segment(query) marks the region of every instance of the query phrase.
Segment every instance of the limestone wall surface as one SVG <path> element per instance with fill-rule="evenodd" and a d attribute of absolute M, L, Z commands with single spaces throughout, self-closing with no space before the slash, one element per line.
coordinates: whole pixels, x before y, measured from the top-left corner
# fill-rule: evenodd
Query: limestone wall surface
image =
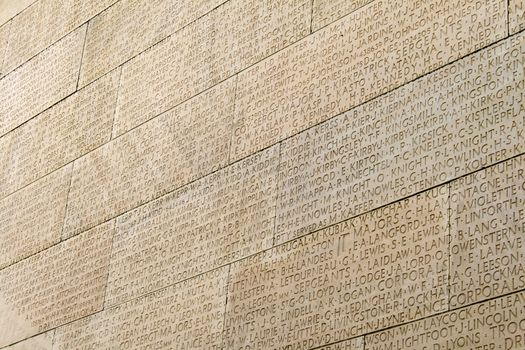
<path fill-rule="evenodd" d="M 525 349 L 525 0 L 0 0 L 0 350 L 132 349 L 311 350 L 498 350 Z"/>

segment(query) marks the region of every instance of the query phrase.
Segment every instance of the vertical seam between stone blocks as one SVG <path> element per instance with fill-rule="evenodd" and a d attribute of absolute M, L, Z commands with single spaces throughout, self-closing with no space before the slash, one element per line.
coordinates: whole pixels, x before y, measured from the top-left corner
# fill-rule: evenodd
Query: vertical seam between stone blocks
<path fill-rule="evenodd" d="M 310 34 L 314 33 L 313 32 L 313 24 L 314 8 L 314 0 L 311 0 L 310 5 L 311 5 L 310 20 Z"/>
<path fill-rule="evenodd" d="M 78 91 L 79 86 L 80 76 L 82 69 L 83 61 L 87 40 L 89 25 L 91 21 L 88 21 L 86 25 L 85 33 L 84 36 L 84 40 L 79 66 L 77 80 L 76 84 L 75 91 Z"/>
<path fill-rule="evenodd" d="M 55 347 L 56 342 L 56 338 L 57 328 L 55 328 L 50 332 L 52 332 L 51 343 L 51 349 L 54 349 Z"/>
<path fill-rule="evenodd" d="M 223 317 L 222 333 L 221 331 L 222 336 L 221 338 L 222 340 L 221 345 L 222 349 L 225 349 L 225 331 L 226 327 L 225 327 L 227 308 L 228 301 L 229 287 L 231 275 L 231 267 L 232 263 L 228 264 L 228 272 L 225 286 L 226 290 L 225 301 Z"/>
<path fill-rule="evenodd" d="M 114 139 L 116 116 L 119 101 L 120 97 L 121 84 L 123 67 L 122 64 L 119 69 L 120 69 L 117 87 L 117 91 L 116 95 L 115 104 L 113 111 L 112 125 L 110 134 L 108 142 Z"/>
<path fill-rule="evenodd" d="M 507 20 L 507 37 L 509 37 L 511 36 L 510 19 L 510 12 L 511 6 L 510 2 L 513 0 L 507 0 L 506 2 L 507 10 L 506 8 Z"/>
<path fill-rule="evenodd" d="M 90 18 L 86 19 L 68 32 L 59 38 L 54 41 L 46 47 L 34 54 L 23 62 L 14 67 L 7 72 L 10 73 L 14 71 L 31 60 L 32 59 L 48 49 L 52 46 L 84 25 L 100 15 L 100 14 L 104 12 L 122 0 L 117 0 L 110 5 L 94 15 Z M 7 22 L 12 21 L 23 13 L 31 7 L 43 0 L 36 0 L 30 5 L 25 8 L 20 12 L 13 17 Z"/>
<path fill-rule="evenodd" d="M 274 215 L 274 222 L 273 229 L 272 248 L 275 247 L 277 231 L 277 219 L 278 203 L 280 196 L 279 182 L 280 178 L 279 174 L 280 172 L 282 153 L 282 141 L 278 143 L 279 147 L 279 153 L 276 172 L 275 177 L 275 188 Z"/>
<path fill-rule="evenodd" d="M 237 91 L 239 76 L 237 72 L 235 75 L 235 84 L 233 98 L 233 107 L 231 121 L 230 135 L 230 139 L 228 149 L 228 155 L 227 164 L 231 164 L 233 138 L 236 122 L 236 115 L 235 113 L 236 111 Z"/>
<path fill-rule="evenodd" d="M 111 242 L 110 246 L 108 262 L 108 269 L 106 277 L 106 281 L 104 293 L 103 302 L 101 311 L 106 310 L 107 299 L 107 295 L 109 279 L 111 268 L 112 256 L 114 244 L 115 237 L 117 233 L 117 224 L 118 216 L 112 219 L 113 221 L 114 219 L 113 225 Z"/>
<path fill-rule="evenodd" d="M 70 194 L 72 183 L 72 179 L 74 175 L 74 166 L 76 162 L 77 161 L 73 161 L 71 164 L 71 169 L 69 179 L 68 190 L 67 192 L 65 205 L 62 224 L 62 229 L 60 235 L 60 242 L 64 241 L 65 240 L 64 233 L 66 222 L 67 216 L 67 212 L 69 201 Z"/>
<path fill-rule="evenodd" d="M 451 244 L 452 236 L 451 221 L 452 217 L 451 213 L 452 209 L 451 196 L 451 187 L 453 180 L 452 180 L 447 184 L 448 192 L 448 221 L 448 270 L 447 275 L 448 273 L 447 280 L 447 311 L 451 310 L 450 302 L 451 298 Z"/>

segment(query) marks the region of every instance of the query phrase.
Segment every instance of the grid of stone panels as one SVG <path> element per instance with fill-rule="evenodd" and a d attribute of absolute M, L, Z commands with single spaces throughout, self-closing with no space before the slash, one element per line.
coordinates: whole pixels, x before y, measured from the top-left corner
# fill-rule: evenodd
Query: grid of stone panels
<path fill-rule="evenodd" d="M 144 1 L 140 0 L 40 0 L 20 2 L 19 7 L 0 8 L 0 109 L 0 349 L 86 349 L 524 349 L 525 343 L 525 8 L 522 0 L 479 0 L 475 1 L 285 0 Z"/>

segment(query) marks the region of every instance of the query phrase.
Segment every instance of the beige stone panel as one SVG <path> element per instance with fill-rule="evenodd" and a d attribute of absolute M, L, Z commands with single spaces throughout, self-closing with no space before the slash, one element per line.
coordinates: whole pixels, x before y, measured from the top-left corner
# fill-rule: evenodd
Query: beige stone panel
<path fill-rule="evenodd" d="M 278 145 L 274 147 L 227 167 L 128 213 L 118 218 L 112 258 L 106 303 L 110 305 L 123 302 L 226 264 L 271 247 L 273 242 L 276 190 L 276 176 L 279 152 Z"/>
<path fill-rule="evenodd" d="M 3 166 L 0 170 L 0 198 L 5 196 L 49 173 L 108 141 L 111 136 L 118 85 L 119 71 L 116 70 L 55 105 L 20 127 L 5 135 L 0 141 L 0 148 L 3 152 L 1 157 Z M 8 147 L 1 147 L 8 144 Z"/>
<path fill-rule="evenodd" d="M 430 349 L 434 350 L 451 349 L 496 350 L 515 350 L 525 348 L 525 339 L 523 335 L 523 331 L 525 320 L 525 293 L 521 292 L 488 301 L 465 308 L 452 311 L 370 335 L 365 336 L 366 348 L 372 350 L 412 350 Z"/>
<path fill-rule="evenodd" d="M 28 339 L 7 347 L 5 350 L 52 350 L 53 343 L 53 337 L 54 331 L 50 331 Z"/>
<path fill-rule="evenodd" d="M 285 347 L 308 349 L 340 341 L 445 311 L 448 307 L 448 187 L 442 186 L 311 234 L 235 263 L 231 267 L 225 327 L 225 348 L 238 349 L 250 344 L 251 349 L 277 349 Z"/>
<path fill-rule="evenodd" d="M 95 349 L 99 350 L 122 349 L 205 349 L 210 350 L 221 349 L 228 267 L 224 267 L 154 292 L 111 308 L 107 308 L 102 312 L 57 329 L 54 350 Z"/>
<path fill-rule="evenodd" d="M 451 183 L 451 289 L 450 306 L 455 308 L 519 290 L 525 289 L 525 156 L 520 156 L 457 180 Z"/>
<path fill-rule="evenodd" d="M 0 78 L 5 74 L 4 69 L 4 65 L 3 67 L 5 53 L 7 49 L 8 42 L 10 30 L 10 22 L 7 23 L 0 26 Z"/>
<path fill-rule="evenodd" d="M 5 23 L 14 17 L 37 0 L 15 0 L 17 1 L 9 0 L 0 0 L 0 25 Z"/>
<path fill-rule="evenodd" d="M 182 29 L 124 65 L 123 68 L 121 90 L 117 112 L 117 117 L 143 121 L 155 116 L 229 77 L 240 70 L 266 57 L 308 34 L 310 23 L 310 0 L 284 1 L 263 0 L 232 0 Z"/>
<path fill-rule="evenodd" d="M 84 85 L 131 58 L 220 5 L 225 0 L 207 0 L 203 1 L 183 0 L 124 0 L 117 3 L 93 19 L 89 25 L 80 78 L 80 86 Z"/>
<path fill-rule="evenodd" d="M 525 94 L 525 35 L 506 40 L 465 58 L 299 134 L 283 142 L 279 180 L 280 193 L 277 208 L 276 241 L 283 242 L 367 211 L 525 152 Z"/>
<path fill-rule="evenodd" d="M 187 113 L 194 113 L 199 115 L 198 119 L 206 119 L 208 114 L 216 117 L 214 118 L 222 118 L 226 117 L 217 113 L 217 109 L 225 110 L 222 114 L 226 114 L 229 121 L 233 118 L 229 109 L 234 102 L 235 84 L 237 77 L 233 77 L 219 85 L 220 87 L 215 87 L 204 92 L 202 94 L 191 99 L 192 102 L 186 102 L 176 106 L 175 110 L 181 110 Z M 140 113 L 118 113 L 119 104 L 117 104 L 117 110 L 115 115 L 114 130 L 114 136 L 119 136 L 156 116 L 157 114 L 143 112 L 146 114 Z M 122 83 L 119 91 L 119 102 L 122 98 L 122 95 L 126 93 L 122 91 Z"/>
<path fill-rule="evenodd" d="M 510 0 L 509 5 L 509 21 L 510 33 L 513 34 L 525 29 L 525 0 Z"/>
<path fill-rule="evenodd" d="M 232 148 L 232 159 L 238 159 L 314 125 L 395 88 L 504 37 L 506 33 L 506 0 L 446 1 L 436 0 L 420 2 L 398 0 L 394 1 L 375 1 L 241 73 L 239 77 L 236 99 L 236 118 Z"/>
<path fill-rule="evenodd" d="M 64 232 L 66 237 L 76 234 L 160 196 L 226 165 L 227 161 L 233 110 L 233 103 L 235 80 L 231 79 L 215 87 L 207 94 L 202 94 L 103 146 L 74 162 L 74 170 L 68 204 Z"/>
<path fill-rule="evenodd" d="M 46 248 L 60 241 L 60 237 L 63 224 L 68 188 L 71 176 L 71 166 L 66 166 L 0 201 L 0 269 Z"/>
<path fill-rule="evenodd" d="M 313 0 L 312 21 L 312 30 L 315 31 L 341 18 L 373 1 L 374 0 Z"/>
<path fill-rule="evenodd" d="M 318 350 L 364 350 L 364 337 L 360 337 L 358 338 L 354 338 L 354 339 L 341 342 L 318 348 Z"/>
<path fill-rule="evenodd" d="M 439 91 L 439 97 L 455 95 L 453 99 L 447 99 L 445 103 L 441 103 L 440 109 L 448 113 L 453 136 L 452 143 L 447 144 L 446 152 L 454 158 L 446 157 L 446 163 L 452 167 L 449 171 L 453 179 L 525 152 L 525 32 L 491 46 L 478 53 L 458 62 L 459 66 L 452 79 L 456 81 L 444 89 L 439 85 L 434 86 L 434 91 Z M 435 78 L 439 76 L 441 72 L 436 72 Z"/>
<path fill-rule="evenodd" d="M 0 271 L 0 309 L 9 311 L 0 313 L 0 346 L 4 346 L 73 321 L 101 310 L 103 305 L 114 226 L 114 222 L 108 222 L 71 239 L 64 241 Z"/>
<path fill-rule="evenodd" d="M 85 26 L 78 29 L 35 57 L 18 69 L 0 79 L 0 136 L 15 128 L 60 100 L 75 91 L 86 29 Z"/>
<path fill-rule="evenodd" d="M 13 70 L 81 25 L 116 1 L 116 0 L 40 0 L 12 20 L 12 29 L 5 61 L 4 66 L 6 72 Z M 77 75 L 79 70 L 78 65 L 75 68 Z"/>

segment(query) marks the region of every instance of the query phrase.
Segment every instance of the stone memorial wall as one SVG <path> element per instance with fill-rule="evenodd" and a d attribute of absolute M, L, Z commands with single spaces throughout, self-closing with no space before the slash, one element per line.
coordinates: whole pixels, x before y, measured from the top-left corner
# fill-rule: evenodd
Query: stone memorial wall
<path fill-rule="evenodd" d="M 278 350 L 525 350 L 525 0 L 0 0 L 0 350 L 159 350 L 163 349 Z"/>

